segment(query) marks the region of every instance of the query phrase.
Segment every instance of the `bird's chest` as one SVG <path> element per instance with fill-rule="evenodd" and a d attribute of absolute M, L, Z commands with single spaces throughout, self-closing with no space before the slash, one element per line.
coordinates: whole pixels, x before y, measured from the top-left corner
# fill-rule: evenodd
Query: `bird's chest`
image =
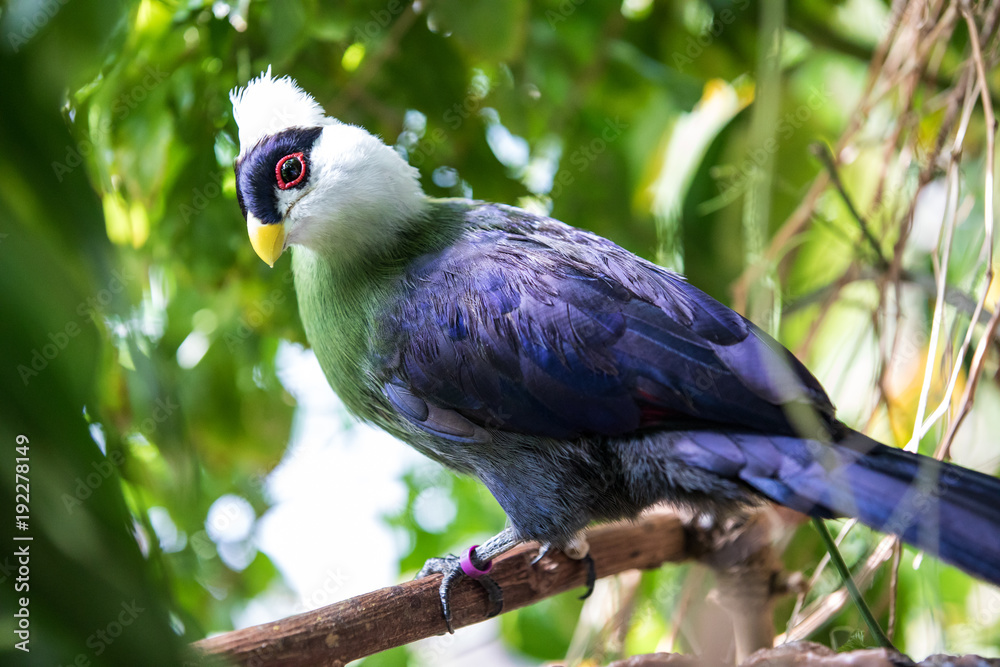
<path fill-rule="evenodd" d="M 308 340 L 331 387 L 353 414 L 367 421 L 378 421 L 377 416 L 384 411 L 384 397 L 376 378 L 380 361 L 375 349 L 378 336 L 376 330 L 385 299 L 384 291 L 376 280 L 360 275 L 343 275 L 300 251 L 294 261 L 295 284 L 301 320 Z"/>

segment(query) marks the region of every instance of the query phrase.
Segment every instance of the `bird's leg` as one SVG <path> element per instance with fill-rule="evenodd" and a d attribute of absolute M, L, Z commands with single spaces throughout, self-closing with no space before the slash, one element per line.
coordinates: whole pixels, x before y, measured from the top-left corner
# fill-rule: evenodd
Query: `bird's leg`
<path fill-rule="evenodd" d="M 475 548 L 475 556 L 477 560 L 485 563 L 507 552 L 522 541 L 517 537 L 515 530 L 511 527 L 507 527 L 505 530 L 486 541 L 484 544 Z"/>
<path fill-rule="evenodd" d="M 503 597 L 501 588 L 489 575 L 493 559 L 511 549 L 520 542 L 512 528 L 509 527 L 483 544 L 471 547 L 460 557 L 450 555 L 445 557 L 428 559 L 416 578 L 421 578 L 437 573 L 443 574 L 443 578 L 438 591 L 444 617 L 449 633 L 453 633 L 450 593 L 457 580 L 464 575 L 476 580 L 486 590 L 490 604 L 489 618 L 499 614 L 503 606 Z"/>
<path fill-rule="evenodd" d="M 593 559 L 589 552 L 589 546 L 584 535 L 580 533 L 570 540 L 568 544 L 561 549 L 571 559 L 584 561 L 587 567 L 586 591 L 580 598 L 581 600 L 589 597 L 593 592 L 596 581 L 596 567 Z M 532 566 L 542 559 L 553 547 L 551 543 L 543 543 L 539 549 L 538 554 L 531 562 Z"/>

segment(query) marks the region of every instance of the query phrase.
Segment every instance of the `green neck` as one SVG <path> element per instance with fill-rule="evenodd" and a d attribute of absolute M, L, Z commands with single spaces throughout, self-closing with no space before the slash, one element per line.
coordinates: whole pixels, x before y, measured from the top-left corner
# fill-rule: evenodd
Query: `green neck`
<path fill-rule="evenodd" d="M 363 374 L 362 353 L 366 332 L 361 323 L 366 321 L 374 297 L 379 291 L 373 281 L 361 276 L 349 281 L 320 255 L 305 247 L 293 247 L 292 264 L 300 315 L 307 337 L 331 386 L 352 412 L 358 412 L 363 403 L 364 394 L 358 383 Z"/>
<path fill-rule="evenodd" d="M 380 338 L 374 327 L 384 309 L 390 306 L 401 293 L 403 286 L 399 279 L 408 264 L 416 257 L 446 246 L 460 231 L 462 206 L 455 202 L 432 202 L 424 216 L 414 220 L 393 243 L 387 244 L 378 255 L 364 257 L 322 254 L 305 247 L 294 247 L 292 265 L 300 313 L 307 337 L 331 386 L 353 413 L 366 420 L 375 419 L 381 397 L 381 387 L 375 385 L 372 374 L 374 346 Z"/>

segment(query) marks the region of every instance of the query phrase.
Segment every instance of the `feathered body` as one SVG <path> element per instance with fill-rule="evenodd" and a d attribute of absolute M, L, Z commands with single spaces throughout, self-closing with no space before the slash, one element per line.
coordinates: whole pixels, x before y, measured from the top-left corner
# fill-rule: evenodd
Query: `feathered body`
<path fill-rule="evenodd" d="M 999 484 L 992 478 L 883 446 L 835 421 L 831 403 L 813 375 L 759 328 L 670 272 L 641 259 L 601 237 L 514 208 L 460 200 L 435 200 L 400 238 L 377 254 L 330 263 L 308 249 L 296 249 L 293 264 L 301 317 L 327 379 L 352 412 L 390 432 L 450 468 L 480 478 L 500 502 L 521 537 L 563 545 L 592 520 L 628 517 L 661 500 L 714 510 L 759 501 L 757 493 L 803 512 L 824 517 L 855 515 L 873 527 L 894 532 L 990 579 L 999 578 L 1000 535 L 989 536 L 991 559 L 967 552 L 967 544 L 983 539 L 974 522 L 955 525 L 962 534 L 942 543 L 941 524 L 952 525 L 969 508 L 949 502 L 952 488 L 982 495 L 981 521 L 1000 526 Z M 800 436 L 806 424 L 816 429 L 813 440 Z"/>
<path fill-rule="evenodd" d="M 237 169 L 238 190 L 254 246 L 269 264 L 292 244 L 295 285 L 305 332 L 331 385 L 354 415 L 381 427 L 454 470 L 479 477 L 503 506 L 518 537 L 564 546 L 591 521 L 633 516 L 655 502 L 671 501 L 719 511 L 767 498 L 816 517 L 855 516 L 874 528 L 890 532 L 992 582 L 1000 582 L 1000 482 L 995 478 L 882 445 L 836 421 L 833 406 L 817 380 L 784 348 L 744 318 L 692 286 L 680 276 L 637 257 L 602 237 L 515 208 L 465 200 L 430 200 L 421 193 L 415 172 L 393 151 L 364 131 L 321 116 L 288 79 L 272 80 L 269 73 L 253 84 L 288 91 L 297 124 L 269 133 L 261 119 L 248 120 Z M 246 100 L 243 92 L 233 98 L 238 109 Z"/>

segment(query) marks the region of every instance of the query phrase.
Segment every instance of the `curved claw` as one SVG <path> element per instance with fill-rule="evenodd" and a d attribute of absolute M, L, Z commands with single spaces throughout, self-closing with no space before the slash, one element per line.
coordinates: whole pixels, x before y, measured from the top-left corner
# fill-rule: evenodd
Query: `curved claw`
<path fill-rule="evenodd" d="M 450 606 L 450 596 L 451 588 L 455 583 L 463 574 L 459 568 L 443 573 L 443 577 L 439 589 L 439 599 L 442 606 L 442 610 L 447 629 L 450 634 L 454 634 L 454 629 L 452 623 L 452 614 Z"/>
<path fill-rule="evenodd" d="M 531 566 L 537 564 L 552 548 L 551 543 L 545 543 L 540 546 L 537 554 L 534 559 L 530 562 Z"/>
<path fill-rule="evenodd" d="M 486 590 L 491 607 L 487 615 L 488 618 L 492 618 L 500 614 L 503 608 L 503 593 L 501 588 L 489 575 L 485 575 L 478 578 L 477 580 L 483 587 Z"/>
<path fill-rule="evenodd" d="M 435 574 L 442 574 L 443 578 L 439 587 L 439 597 L 446 626 L 449 633 L 454 634 L 450 601 L 451 589 L 460 578 L 467 576 L 462 569 L 460 558 L 452 555 L 440 558 L 429 558 L 415 578 L 422 578 Z M 488 575 L 482 575 L 475 579 L 486 591 L 490 605 L 488 617 L 494 617 L 502 611 L 503 605 L 503 593 L 499 585 Z"/>
<path fill-rule="evenodd" d="M 568 557 L 585 562 L 587 569 L 587 575 L 585 583 L 587 590 L 579 599 L 583 600 L 589 597 L 593 593 L 596 582 L 596 564 L 589 552 L 589 546 L 584 539 L 580 538 L 572 541 L 563 551 Z M 531 562 L 531 566 L 537 563 L 554 548 L 551 543 L 545 543 L 540 546 L 538 553 Z"/>

